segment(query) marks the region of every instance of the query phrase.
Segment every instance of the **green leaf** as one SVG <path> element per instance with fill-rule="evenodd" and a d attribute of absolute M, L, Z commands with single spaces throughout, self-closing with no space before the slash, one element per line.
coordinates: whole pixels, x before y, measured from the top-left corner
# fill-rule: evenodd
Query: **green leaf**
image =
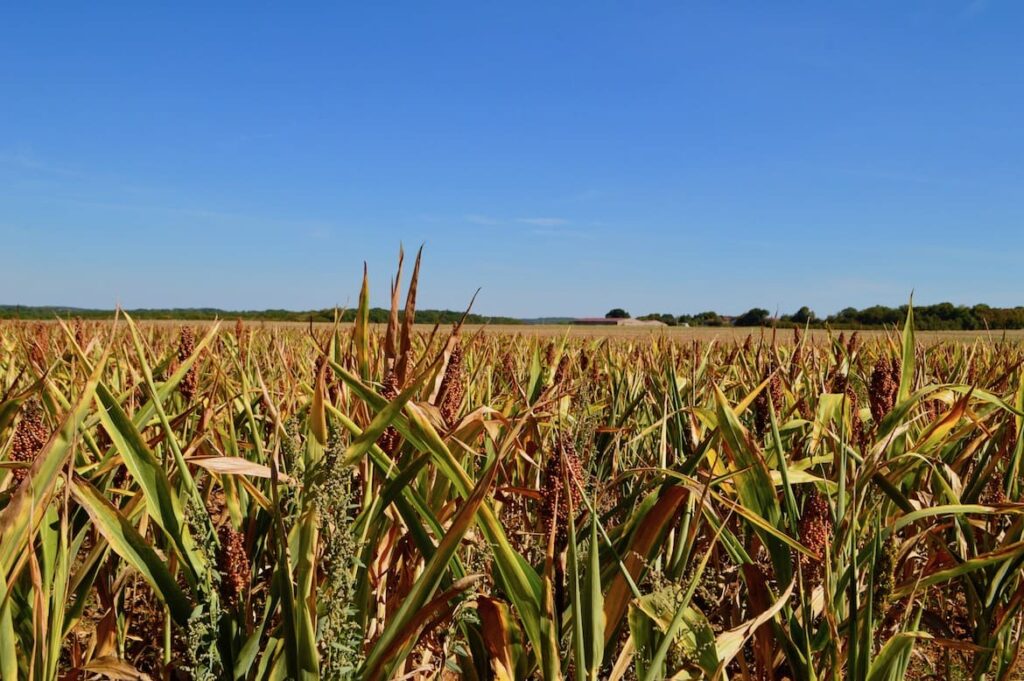
<path fill-rule="evenodd" d="M 902 679 L 906 660 L 909 656 L 917 640 L 933 638 L 928 634 L 923 632 L 900 632 L 895 635 L 884 644 L 878 655 L 871 663 L 867 676 L 867 681 L 895 681 Z"/>
<path fill-rule="evenodd" d="M 146 510 L 175 546 L 187 567 L 190 583 L 195 584 L 203 571 L 202 560 L 195 550 L 193 541 L 187 526 L 182 522 L 184 517 L 183 508 L 178 495 L 172 487 L 166 472 L 131 420 L 121 408 L 117 400 L 104 384 L 100 384 L 97 389 L 98 413 L 104 428 L 119 453 L 128 471 L 139 486 L 146 498 Z"/>
<path fill-rule="evenodd" d="M 370 380 L 369 355 L 369 292 L 368 273 L 366 263 L 364 262 L 363 279 L 359 297 L 359 302 L 354 329 L 354 336 L 356 356 L 360 374 L 364 381 Z"/>
<path fill-rule="evenodd" d="M 439 544 L 435 553 L 426 564 L 399 608 L 389 620 L 382 634 L 370 652 L 364 666 L 365 678 L 372 679 L 390 678 L 390 671 L 403 660 L 409 649 L 393 657 L 386 657 L 396 639 L 404 635 L 406 629 L 414 619 L 416 614 L 427 602 L 437 588 L 448 565 L 466 532 L 470 527 L 494 480 L 498 469 L 498 459 L 495 457 L 470 495 L 460 507 L 447 532 Z"/>
<path fill-rule="evenodd" d="M 590 526 L 590 543 L 588 551 L 588 565 L 584 581 L 584 595 L 583 614 L 588 625 L 585 631 L 585 648 L 588 677 L 591 681 L 597 681 L 604 657 L 604 633 L 606 625 L 604 611 L 604 600 L 602 588 L 599 543 L 598 538 L 597 517 L 592 515 Z"/>
<path fill-rule="evenodd" d="M 138 571 L 151 586 L 158 597 L 167 605 L 173 619 L 182 627 L 187 623 L 192 607 L 167 568 L 166 562 L 132 524 L 91 485 L 86 481 L 75 479 L 72 485 L 72 492 L 76 500 L 86 511 L 101 534 L 116 553 Z"/>
<path fill-rule="evenodd" d="M 897 404 L 905 401 L 912 393 L 915 373 L 916 351 L 913 305 L 913 296 L 911 295 L 908 307 L 907 315 L 902 335 L 902 374 L 897 396 Z"/>

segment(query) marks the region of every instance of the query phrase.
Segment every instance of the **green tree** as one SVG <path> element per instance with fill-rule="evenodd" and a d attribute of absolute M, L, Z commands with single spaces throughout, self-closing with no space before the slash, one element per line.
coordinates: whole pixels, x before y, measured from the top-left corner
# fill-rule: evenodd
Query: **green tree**
<path fill-rule="evenodd" d="M 619 308 L 614 308 L 608 312 L 605 316 L 605 318 L 612 319 L 626 319 L 630 318 L 630 314 L 623 309 Z"/>
<path fill-rule="evenodd" d="M 674 315 L 665 313 L 650 313 L 638 318 L 639 320 L 646 321 L 659 321 L 669 326 L 675 326 L 678 324 L 678 320 Z"/>
<path fill-rule="evenodd" d="M 806 306 L 802 306 L 792 317 L 792 321 L 797 324 L 803 325 L 810 322 L 814 322 L 817 318 L 813 310 Z"/>
<path fill-rule="evenodd" d="M 698 325 L 715 327 L 724 325 L 724 322 L 719 314 L 714 311 L 706 311 L 695 315 L 693 319 L 694 323 Z"/>
<path fill-rule="evenodd" d="M 753 308 L 736 318 L 733 325 L 742 327 L 757 326 L 764 326 L 768 321 L 770 312 L 762 308 Z"/>

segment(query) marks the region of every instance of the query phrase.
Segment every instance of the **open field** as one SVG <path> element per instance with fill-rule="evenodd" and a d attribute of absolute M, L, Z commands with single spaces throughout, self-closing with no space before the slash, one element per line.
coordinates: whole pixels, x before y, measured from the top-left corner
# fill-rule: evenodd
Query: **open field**
<path fill-rule="evenodd" d="M 666 339 L 684 343 L 696 340 L 705 343 L 716 342 L 720 343 L 743 342 L 749 336 L 756 340 L 772 341 L 772 328 L 738 327 L 620 327 L 524 324 L 488 325 L 467 324 L 462 327 L 464 335 L 473 335 L 479 332 L 496 336 L 583 339 Z M 925 330 L 916 332 L 917 341 L 925 346 L 944 342 L 969 343 L 976 341 L 1024 343 L 1024 330 L 964 330 L 942 331 Z M 856 332 L 862 338 L 867 339 L 899 336 L 900 329 L 885 330 L 871 329 L 858 330 L 835 329 L 830 334 L 837 339 L 839 335 L 849 336 Z M 214 322 L 206 321 L 176 321 L 161 320 L 139 322 L 140 326 L 156 325 L 176 327 L 188 325 L 198 328 L 208 328 Z M 310 324 L 299 322 L 261 322 L 245 322 L 251 328 L 279 328 L 308 329 Z M 822 328 L 801 332 L 804 341 L 819 344 L 829 342 L 830 333 Z M 780 328 L 774 331 L 776 343 L 780 345 L 792 344 L 793 330 Z M 434 328 L 433 324 L 414 324 L 416 333 L 429 334 Z M 369 329 L 382 334 L 387 327 L 383 324 L 370 324 Z M 317 322 L 312 326 L 321 331 L 332 329 L 334 325 Z M 353 325 L 346 322 L 339 327 L 346 332 L 351 332 Z M 220 323 L 231 325 L 235 320 L 225 319 Z M 37 322 L 6 322 L 10 324 L 33 324 Z"/>
<path fill-rule="evenodd" d="M 666 338 L 680 342 L 699 341 L 707 343 L 712 341 L 725 342 L 744 341 L 748 335 L 760 340 L 763 335 L 770 342 L 772 329 L 741 327 L 618 327 L 559 325 L 501 325 L 484 327 L 467 325 L 467 334 L 483 327 L 488 334 L 509 335 L 521 334 L 529 336 L 583 338 Z M 992 331 L 919 331 L 918 342 L 931 344 L 948 341 L 957 342 L 971 342 L 975 340 L 999 341 L 1004 339 L 1018 343 L 1024 340 L 1024 330 Z M 829 334 L 825 330 L 813 329 L 806 333 L 807 340 L 816 343 L 827 342 Z M 865 339 L 881 336 L 898 335 L 899 329 L 888 332 L 880 330 L 862 330 L 857 333 Z M 777 329 L 775 332 L 778 344 L 789 344 L 793 334 L 792 329 Z M 831 335 L 838 336 L 841 332 L 848 337 L 854 332 L 850 330 L 834 330 Z"/>
<path fill-rule="evenodd" d="M 397 323 L 390 326 L 282 324 L 0 324 L 0 678 L 393 679 L 779 679 L 1020 678 L 1017 650 L 1024 625 L 1024 534 L 1021 346 L 967 335 L 915 334 L 911 322 L 901 332 L 806 338 L 717 329 L 648 330 L 560 327 L 431 329 Z"/>

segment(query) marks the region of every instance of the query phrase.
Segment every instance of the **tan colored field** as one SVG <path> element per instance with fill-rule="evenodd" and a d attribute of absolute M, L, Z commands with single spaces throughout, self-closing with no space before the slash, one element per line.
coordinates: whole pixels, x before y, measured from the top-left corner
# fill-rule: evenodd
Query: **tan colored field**
<path fill-rule="evenodd" d="M 681 341 L 698 340 L 705 342 L 715 341 L 722 342 L 743 341 L 747 336 L 771 338 L 772 329 L 748 327 L 614 327 L 594 326 L 522 324 L 518 325 L 465 325 L 465 334 L 472 335 L 481 330 L 489 336 L 562 337 L 581 339 L 610 338 L 615 339 L 648 338 L 663 337 Z M 917 341 L 929 345 L 943 342 L 1006 341 L 1021 343 L 1024 339 L 1024 330 L 1009 330 L 929 331 L 917 331 Z M 245 321 L 246 326 L 263 328 L 277 326 L 285 328 L 303 328 L 309 325 L 303 322 Z M 186 323 L 203 329 L 212 323 L 208 320 L 185 322 L 179 320 L 141 321 L 142 326 L 152 324 L 178 327 Z M 866 340 L 876 337 L 888 335 L 898 342 L 899 330 L 890 331 L 874 330 L 858 330 L 860 337 Z M 811 341 L 819 343 L 827 339 L 830 332 L 820 329 L 813 329 L 803 334 Z M 775 333 L 779 343 L 785 344 L 793 338 L 793 329 L 778 329 Z M 415 324 L 416 331 L 428 334 L 435 328 L 433 324 Z M 385 333 L 385 324 L 370 324 L 374 332 Z M 842 333 L 849 337 L 855 331 L 836 329 L 831 332 L 837 336 Z M 316 322 L 313 327 L 321 330 L 331 328 L 332 324 Z M 221 321 L 224 328 L 234 324 L 232 319 Z M 352 325 L 346 322 L 341 328 L 350 329 Z M 438 331 L 446 331 L 448 327 L 443 324 Z"/>
<path fill-rule="evenodd" d="M 552 325 L 497 325 L 484 327 L 488 334 L 518 334 L 543 337 L 568 335 L 573 338 L 637 338 L 666 337 L 678 340 L 725 341 L 742 340 L 751 334 L 756 340 L 763 332 L 769 339 L 773 330 L 747 327 L 619 327 Z M 1006 339 L 1018 343 L 1024 340 L 1024 330 L 1004 331 L 918 331 L 918 340 L 928 344 L 946 341 L 971 342 L 979 339 L 993 341 Z M 815 329 L 809 332 L 809 337 L 817 342 L 828 337 L 828 331 Z M 858 332 L 863 339 L 886 335 L 886 331 L 862 330 Z M 791 339 L 793 335 L 792 329 L 780 329 L 776 331 L 778 340 L 783 341 Z M 844 333 L 849 337 L 853 331 L 835 330 L 834 334 Z M 895 330 L 887 333 L 898 340 L 899 331 Z M 475 332 L 481 326 L 468 326 L 469 332 Z"/>

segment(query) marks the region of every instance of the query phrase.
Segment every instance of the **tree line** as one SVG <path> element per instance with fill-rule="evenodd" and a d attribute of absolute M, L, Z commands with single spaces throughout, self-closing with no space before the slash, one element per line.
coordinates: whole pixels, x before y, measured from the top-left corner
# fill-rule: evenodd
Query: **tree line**
<path fill-rule="evenodd" d="M 847 307 L 832 315 L 820 319 L 809 307 L 801 307 L 797 312 L 773 317 L 766 308 L 753 308 L 738 316 L 732 317 L 709 311 L 691 315 L 676 315 L 657 313 L 645 315 L 638 319 L 661 321 L 669 325 L 754 327 L 761 326 L 802 326 L 859 329 L 878 329 L 902 324 L 906 317 L 908 306 L 890 307 L 877 305 L 861 309 Z M 972 330 L 995 329 L 1001 330 L 1024 329 L 1024 307 L 1000 308 L 982 304 L 967 306 L 944 303 L 914 307 L 915 326 L 923 330 Z"/>
<path fill-rule="evenodd" d="M 164 309 L 136 309 L 127 311 L 134 319 L 147 320 L 188 320 L 241 319 L 250 321 L 334 322 L 337 317 L 343 322 L 355 321 L 356 310 L 352 309 L 341 310 L 333 308 L 299 311 L 279 309 L 235 311 L 212 308 L 168 308 Z M 41 307 L 9 305 L 0 307 L 0 319 L 48 320 L 54 317 L 92 319 L 113 319 L 114 310 L 87 309 L 66 307 Z M 416 310 L 416 322 L 426 324 L 453 324 L 462 318 L 463 312 L 450 310 L 426 310 Z M 474 324 L 521 324 L 520 320 L 513 318 L 468 314 L 465 323 Z M 370 308 L 368 317 L 372 323 L 387 323 L 390 312 L 387 308 Z M 399 311 L 400 318 L 404 318 L 404 311 Z"/>

